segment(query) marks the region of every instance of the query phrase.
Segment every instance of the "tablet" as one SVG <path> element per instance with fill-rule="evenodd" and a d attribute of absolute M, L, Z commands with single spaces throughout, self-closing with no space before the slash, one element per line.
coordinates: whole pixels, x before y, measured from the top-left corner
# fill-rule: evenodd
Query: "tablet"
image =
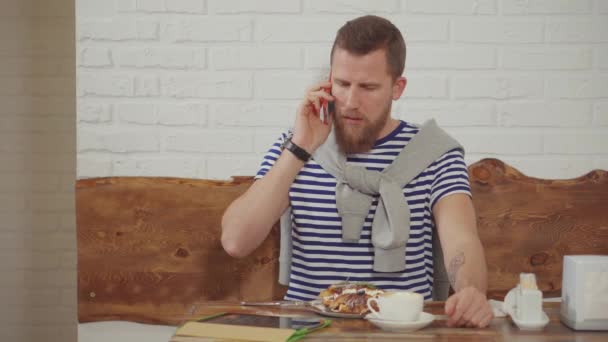
<path fill-rule="evenodd" d="M 303 328 L 315 328 L 323 324 L 326 321 L 317 317 L 303 316 L 291 317 L 279 316 L 267 316 L 252 314 L 230 313 L 224 313 L 216 315 L 200 318 L 197 322 L 212 323 L 246 326 L 264 327 L 271 328 L 280 328 L 293 329 L 297 330 Z"/>

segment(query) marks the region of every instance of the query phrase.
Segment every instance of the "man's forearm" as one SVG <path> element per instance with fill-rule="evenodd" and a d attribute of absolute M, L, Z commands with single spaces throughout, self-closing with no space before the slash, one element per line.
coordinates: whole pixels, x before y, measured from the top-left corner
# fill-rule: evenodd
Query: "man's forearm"
<path fill-rule="evenodd" d="M 466 287 L 471 286 L 476 288 L 485 294 L 487 290 L 487 268 L 484 254 L 482 246 L 477 235 L 466 239 L 462 239 L 462 242 L 454 244 L 449 252 L 445 254 L 446 269 L 450 283 L 456 292 Z"/>
<path fill-rule="evenodd" d="M 263 242 L 273 225 L 277 221 L 288 206 L 288 191 L 297 174 L 304 164 L 287 150 L 283 152 L 275 164 L 262 179 L 258 180 L 240 197 L 227 208 L 222 219 L 222 245 L 229 254 L 236 257 L 241 257 L 249 254 Z"/>
<path fill-rule="evenodd" d="M 488 303 L 486 295 L 487 289 L 487 268 L 483 248 L 477 232 L 476 217 L 472 201 L 467 194 L 454 194 L 443 198 L 435 205 L 434 214 L 441 243 L 448 277 L 455 293 L 446 300 L 445 311 L 448 318 L 447 326 L 469 326 L 486 327 L 492 317 L 492 309 Z"/>

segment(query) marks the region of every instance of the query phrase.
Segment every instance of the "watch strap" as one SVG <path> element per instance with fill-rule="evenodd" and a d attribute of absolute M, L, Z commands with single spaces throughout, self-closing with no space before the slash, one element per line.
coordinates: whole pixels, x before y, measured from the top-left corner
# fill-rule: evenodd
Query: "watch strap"
<path fill-rule="evenodd" d="M 296 157 L 304 162 L 306 162 L 310 159 L 311 155 L 305 150 L 291 141 L 291 139 L 287 139 L 285 142 L 284 147 L 286 149 L 293 153 Z"/>

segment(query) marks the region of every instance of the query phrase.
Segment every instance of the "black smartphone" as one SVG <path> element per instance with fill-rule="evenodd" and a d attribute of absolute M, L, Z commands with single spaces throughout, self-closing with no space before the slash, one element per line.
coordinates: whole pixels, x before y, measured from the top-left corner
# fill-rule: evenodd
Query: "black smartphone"
<path fill-rule="evenodd" d="M 321 108 L 319 113 L 321 121 L 326 124 L 329 124 L 330 120 L 330 116 L 331 118 L 335 113 L 335 105 L 334 101 L 322 101 Z M 331 85 L 330 88 L 325 90 L 331 95 Z M 331 72 L 330 73 L 329 79 L 330 83 L 332 81 Z"/>

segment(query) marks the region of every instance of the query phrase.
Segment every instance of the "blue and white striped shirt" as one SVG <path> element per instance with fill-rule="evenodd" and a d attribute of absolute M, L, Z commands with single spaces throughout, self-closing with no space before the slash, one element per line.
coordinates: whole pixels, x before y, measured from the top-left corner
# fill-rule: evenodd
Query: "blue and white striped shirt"
<path fill-rule="evenodd" d="M 384 273 L 373 271 L 373 246 L 371 242 L 371 226 L 378 201 L 376 195 L 365 221 L 359 242 L 353 243 L 341 242 L 341 219 L 337 211 L 335 193 L 336 179 L 325 171 L 312 159 L 307 162 L 298 174 L 289 191 L 289 198 L 292 209 L 292 231 L 293 251 L 290 277 L 286 300 L 311 300 L 317 297 L 320 291 L 333 284 L 343 281 L 369 282 L 384 290 L 408 290 L 420 293 L 429 301 L 432 297 L 433 273 L 432 238 L 434 223 L 431 209 L 438 200 L 450 194 L 461 193 L 471 194 L 467 170 L 462 150 L 454 149 L 444 154 L 402 189 L 411 211 L 411 226 L 405 254 L 406 270 L 402 272 Z M 381 171 L 390 164 L 418 131 L 419 127 L 401 121 L 399 126 L 387 136 L 377 141 L 370 152 L 347 155 L 347 162 L 364 166 L 368 169 Z M 268 151 L 257 174 L 256 180 L 264 176 L 281 154 L 280 146 L 288 134 L 283 134 Z"/>

